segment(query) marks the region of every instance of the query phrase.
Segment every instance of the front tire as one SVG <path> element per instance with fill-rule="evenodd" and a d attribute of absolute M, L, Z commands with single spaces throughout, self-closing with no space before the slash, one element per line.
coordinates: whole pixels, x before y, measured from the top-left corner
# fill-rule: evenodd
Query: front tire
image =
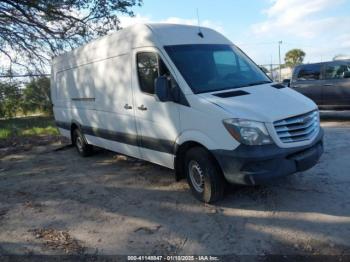
<path fill-rule="evenodd" d="M 193 195 L 199 200 L 206 203 L 212 203 L 222 199 L 224 195 L 225 188 L 226 182 L 221 171 L 218 167 L 215 161 L 212 156 L 205 148 L 199 147 L 194 147 L 189 150 L 186 155 L 185 162 L 185 168 L 188 182 L 191 188 Z"/>
<path fill-rule="evenodd" d="M 88 144 L 85 139 L 85 138 L 82 133 L 77 127 L 73 132 L 73 143 L 77 150 L 80 155 L 84 157 L 91 156 L 93 152 L 93 146 Z"/>

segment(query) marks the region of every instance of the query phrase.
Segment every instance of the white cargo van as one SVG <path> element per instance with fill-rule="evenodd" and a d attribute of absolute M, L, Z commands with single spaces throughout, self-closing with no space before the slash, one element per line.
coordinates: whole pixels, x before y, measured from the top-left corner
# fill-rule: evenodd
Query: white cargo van
<path fill-rule="evenodd" d="M 97 146 L 155 163 L 175 170 L 176 180 L 186 177 L 195 196 L 202 201 L 212 202 L 222 198 L 226 182 L 252 185 L 307 169 L 315 165 L 323 151 L 323 133 L 319 123 L 319 113 L 316 105 L 311 100 L 287 87 L 272 83 L 262 70 L 237 47 L 220 33 L 210 29 L 191 26 L 163 24 L 149 24 L 132 26 L 90 43 L 82 47 L 53 59 L 51 88 L 55 119 L 61 134 L 71 139 L 80 154 L 86 156 L 90 154 L 93 146 Z"/>

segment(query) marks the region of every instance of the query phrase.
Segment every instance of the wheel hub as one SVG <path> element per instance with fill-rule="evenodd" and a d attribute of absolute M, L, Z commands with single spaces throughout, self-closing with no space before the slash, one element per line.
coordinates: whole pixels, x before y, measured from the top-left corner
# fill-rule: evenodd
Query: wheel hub
<path fill-rule="evenodd" d="M 82 140 L 80 136 L 79 135 L 76 139 L 76 145 L 79 151 L 82 152 L 83 150 L 83 144 Z"/>
<path fill-rule="evenodd" d="M 189 175 L 193 186 L 197 192 L 202 193 L 204 190 L 204 177 L 203 172 L 198 162 L 191 160 L 189 164 Z"/>

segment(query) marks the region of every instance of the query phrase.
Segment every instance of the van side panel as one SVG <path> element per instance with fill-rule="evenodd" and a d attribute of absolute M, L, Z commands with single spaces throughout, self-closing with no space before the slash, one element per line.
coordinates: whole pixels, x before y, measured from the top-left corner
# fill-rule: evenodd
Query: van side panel
<path fill-rule="evenodd" d="M 102 62 L 97 62 L 94 70 L 95 80 L 95 111 L 90 113 L 89 124 L 95 130 L 88 130 L 86 137 L 90 143 L 111 150 L 135 157 L 140 157 L 139 153 L 137 132 L 135 122 L 134 109 L 131 86 L 131 58 L 129 53 L 107 59 Z"/>
<path fill-rule="evenodd" d="M 136 130 L 130 77 L 131 73 L 130 55 L 127 53 L 106 59 L 86 64 L 56 73 L 56 96 L 57 98 L 54 110 L 56 120 L 63 126 L 69 127 L 71 123 L 78 123 L 80 126 L 88 142 L 93 145 L 105 148 L 135 157 L 139 157 L 139 150 L 137 146 L 137 134 Z M 63 131 L 62 134 L 67 136 L 67 131 Z M 129 108 L 124 107 L 128 104 Z"/>
<path fill-rule="evenodd" d="M 123 115 L 125 114 L 130 115 L 130 112 L 124 109 L 124 105 L 128 103 L 131 104 L 132 102 L 131 79 L 131 69 L 130 60 L 131 58 L 129 53 L 113 57 L 96 63 L 93 74 L 99 77 L 95 77 L 95 83 L 96 89 L 95 93 L 96 105 L 96 110 L 110 112 L 117 112 Z"/>

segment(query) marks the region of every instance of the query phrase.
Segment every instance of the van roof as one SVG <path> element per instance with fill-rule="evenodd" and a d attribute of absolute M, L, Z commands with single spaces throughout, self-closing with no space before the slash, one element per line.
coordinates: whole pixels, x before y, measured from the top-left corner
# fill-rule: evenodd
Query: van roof
<path fill-rule="evenodd" d="M 153 46 L 160 47 L 168 45 L 199 44 L 233 44 L 228 39 L 221 34 L 209 28 L 187 25 L 159 23 L 152 23 L 148 24 L 137 24 L 107 35 L 101 38 L 95 40 L 71 51 L 53 58 L 53 64 L 58 64 L 62 63 L 67 65 L 60 65 L 60 69 L 74 66 L 91 61 L 98 60 L 127 53 L 132 49 L 140 47 Z M 198 32 L 202 32 L 203 38 L 199 36 Z"/>
<path fill-rule="evenodd" d="M 232 44 L 228 39 L 221 34 L 214 30 L 206 27 L 201 27 L 190 25 L 175 24 L 157 23 L 152 24 L 145 24 L 156 36 L 161 45 L 170 45 L 193 44 L 203 44 L 201 43 L 210 44 Z M 199 36 L 200 31 L 204 37 Z"/>

